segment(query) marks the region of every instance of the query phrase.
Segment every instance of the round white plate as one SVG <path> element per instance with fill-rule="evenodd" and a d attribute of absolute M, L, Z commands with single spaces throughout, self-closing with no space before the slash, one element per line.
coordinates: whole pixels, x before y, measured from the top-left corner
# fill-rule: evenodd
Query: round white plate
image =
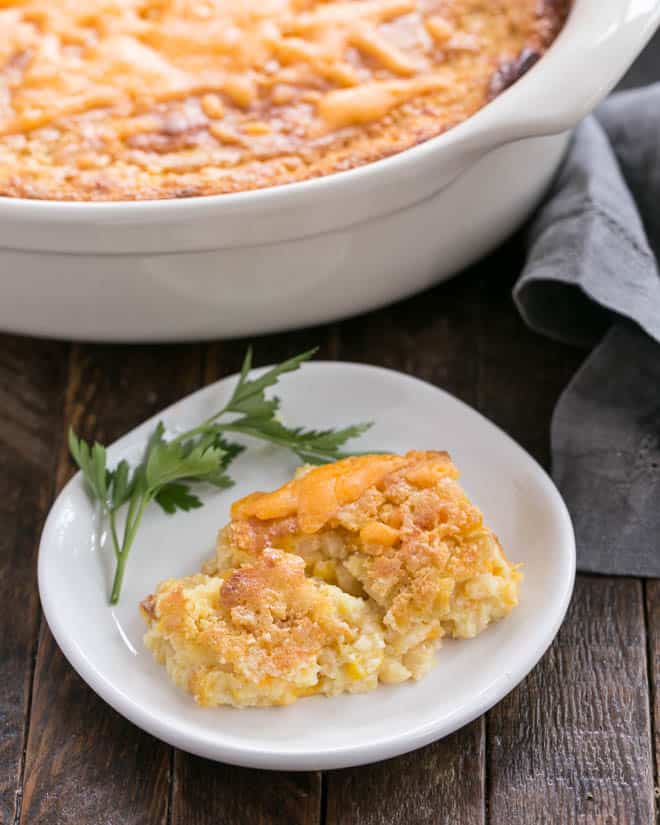
<path fill-rule="evenodd" d="M 499 536 L 509 557 L 525 567 L 519 608 L 474 640 L 445 643 L 430 674 L 417 683 L 382 687 L 364 695 L 307 698 L 285 708 L 236 710 L 231 708 L 202 709 L 189 696 L 175 688 L 141 643 L 144 627 L 136 605 L 162 579 L 196 572 L 213 550 L 217 529 L 227 521 L 230 501 L 253 490 L 273 488 L 291 477 L 296 461 L 286 450 L 255 444 L 233 464 L 234 489 L 210 494 L 201 510 L 169 517 L 154 506 L 148 511 L 130 557 L 120 605 L 109 608 L 110 549 L 96 541 L 95 513 L 78 474 L 63 490 L 49 514 L 41 541 L 38 573 L 41 599 L 46 619 L 62 651 L 84 680 L 107 702 L 135 724 L 171 744 L 204 757 L 245 766 L 275 769 L 330 769 L 371 762 L 406 752 L 445 736 L 484 712 L 516 686 L 542 656 L 557 632 L 571 597 L 575 568 L 574 536 L 567 510 L 549 477 L 521 447 L 479 414 L 441 390 L 416 379 L 384 369 L 346 363 L 312 363 L 282 380 L 283 416 L 287 422 L 322 427 L 374 420 L 374 427 L 350 448 L 364 450 L 448 449 L 461 471 L 464 485 Z M 166 410 L 161 416 L 170 431 L 190 427 L 223 405 L 236 378 L 229 378 L 196 393 Z M 109 450 L 109 463 L 138 454 L 157 419 L 150 420 L 120 440 Z"/>

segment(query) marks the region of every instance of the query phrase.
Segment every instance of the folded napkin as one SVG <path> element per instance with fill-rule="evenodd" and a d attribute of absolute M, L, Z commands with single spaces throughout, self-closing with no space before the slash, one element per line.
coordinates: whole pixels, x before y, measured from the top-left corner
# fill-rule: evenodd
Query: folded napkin
<path fill-rule="evenodd" d="M 551 426 L 552 472 L 572 515 L 576 532 L 579 570 L 619 575 L 660 576 L 660 278 L 657 261 L 660 254 L 660 88 L 660 84 L 612 96 L 576 130 L 565 161 L 544 204 L 533 219 L 528 232 L 529 251 L 526 266 L 514 289 L 514 298 L 524 320 L 539 333 L 571 343 L 595 347 L 559 399 Z"/>

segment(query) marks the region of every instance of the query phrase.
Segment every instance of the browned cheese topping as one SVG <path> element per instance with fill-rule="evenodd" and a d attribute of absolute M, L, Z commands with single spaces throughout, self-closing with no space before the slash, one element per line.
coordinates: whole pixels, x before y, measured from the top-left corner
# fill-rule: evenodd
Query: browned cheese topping
<path fill-rule="evenodd" d="M 7 0 L 0 5 L 0 195 L 61 200 L 135 200 L 233 192 L 282 184 L 349 169 L 401 151 L 442 132 L 473 114 L 532 64 L 554 39 L 567 13 L 568 0 L 176 0 Z"/>

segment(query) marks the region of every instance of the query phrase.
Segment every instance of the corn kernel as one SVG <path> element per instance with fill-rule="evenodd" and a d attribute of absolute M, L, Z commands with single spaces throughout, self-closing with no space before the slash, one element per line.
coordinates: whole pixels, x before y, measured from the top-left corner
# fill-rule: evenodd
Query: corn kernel
<path fill-rule="evenodd" d="M 323 561 L 318 561 L 314 564 L 313 573 L 315 577 L 319 578 L 328 583 L 333 584 L 336 582 L 336 571 L 334 562 L 330 560 Z"/>
<path fill-rule="evenodd" d="M 269 124 L 261 122 L 248 122 L 243 127 L 243 131 L 247 134 L 256 136 L 270 134 L 272 130 Z"/>
<path fill-rule="evenodd" d="M 425 22 L 426 28 L 429 33 L 439 45 L 445 45 L 451 38 L 455 31 L 454 27 L 447 21 L 438 15 L 434 15 L 427 18 Z"/>
<path fill-rule="evenodd" d="M 386 684 L 397 684 L 407 680 L 411 677 L 410 671 L 399 662 L 390 658 L 383 665 L 379 673 L 379 680 Z"/>
<path fill-rule="evenodd" d="M 219 124 L 211 124 L 209 128 L 210 134 L 224 144 L 239 145 L 243 143 L 241 136 L 227 128 Z"/>
<path fill-rule="evenodd" d="M 359 680 L 364 676 L 364 672 L 362 668 L 354 662 L 351 662 L 345 665 L 345 669 L 346 675 L 350 678 L 354 680 Z"/>
<path fill-rule="evenodd" d="M 223 103 L 220 97 L 216 94 L 207 94 L 202 97 L 200 102 L 202 110 L 209 118 L 216 119 L 221 119 L 224 115 L 225 112 Z"/>

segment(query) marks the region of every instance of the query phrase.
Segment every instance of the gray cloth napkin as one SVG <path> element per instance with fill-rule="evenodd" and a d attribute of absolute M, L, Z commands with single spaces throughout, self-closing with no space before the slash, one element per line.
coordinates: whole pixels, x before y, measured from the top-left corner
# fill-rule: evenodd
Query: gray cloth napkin
<path fill-rule="evenodd" d="M 660 576 L 660 279 L 657 262 L 660 251 L 660 83 L 640 90 L 615 94 L 577 128 L 567 156 L 547 198 L 530 225 L 528 261 L 513 293 L 523 319 L 538 332 L 574 344 L 596 346 L 557 402 L 551 429 L 553 474 L 573 517 L 577 541 L 579 570 L 619 575 Z"/>

